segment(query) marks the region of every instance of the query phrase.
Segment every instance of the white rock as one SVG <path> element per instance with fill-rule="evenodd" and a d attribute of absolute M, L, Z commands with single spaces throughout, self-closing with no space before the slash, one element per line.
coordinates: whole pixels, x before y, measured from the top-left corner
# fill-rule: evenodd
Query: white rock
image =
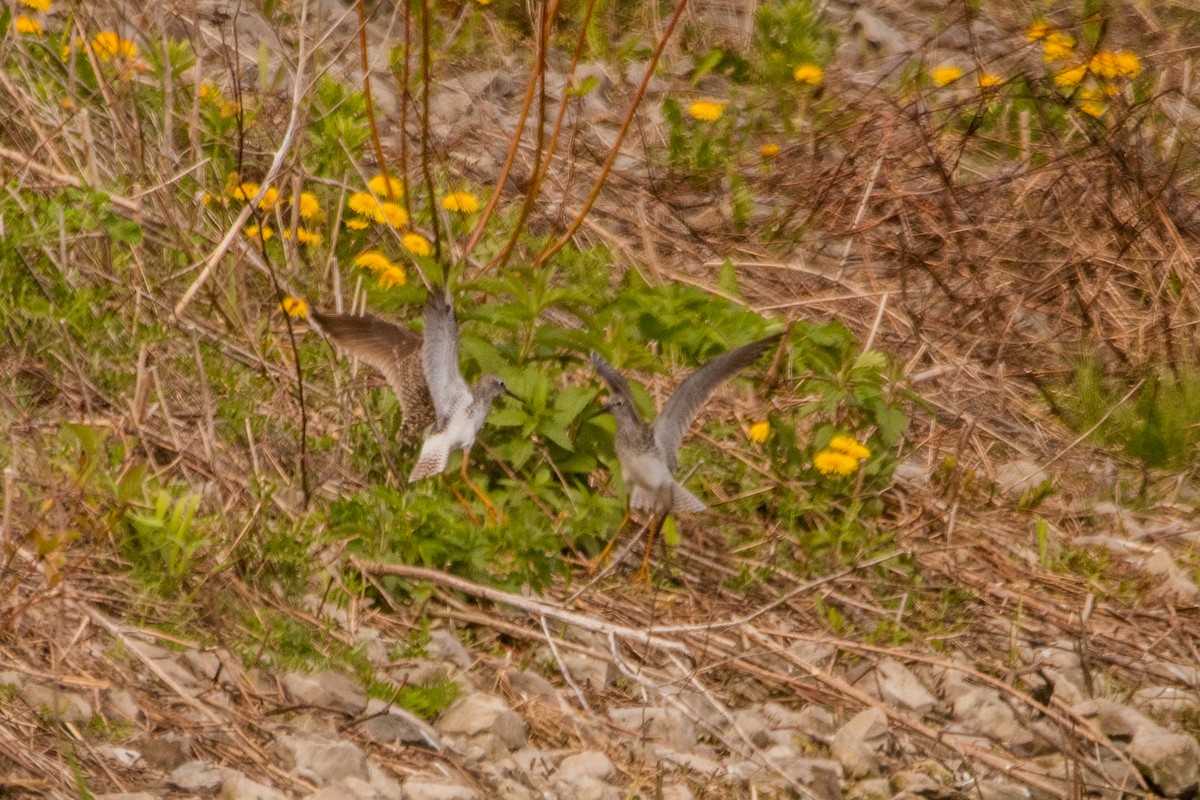
<path fill-rule="evenodd" d="M 1200 781 L 1200 745 L 1195 738 L 1189 735 L 1173 733 L 1157 727 L 1141 727 L 1135 733 L 1129 747 L 1128 755 L 1146 777 L 1156 785 L 1162 794 L 1168 797 L 1178 797 L 1195 790 Z"/>
<path fill-rule="evenodd" d="M 367 708 L 367 696 L 365 690 L 353 679 L 339 672 L 324 671 L 315 673 L 292 672 L 285 674 L 281 681 L 287 695 L 293 702 L 323 709 L 328 709 L 350 715 L 358 715 Z"/>
<path fill-rule="evenodd" d="M 923 714 L 932 709 L 936 704 L 936 700 L 913 673 L 899 662 L 885 657 L 860 683 L 861 688 L 878 697 L 887 704 Z"/>
<path fill-rule="evenodd" d="M 1072 710 L 1080 716 L 1093 722 L 1103 734 L 1112 739 L 1127 741 L 1131 740 L 1140 728 L 1158 729 L 1158 725 L 1135 709 L 1109 700 L 1096 698 L 1073 705 Z"/>
<path fill-rule="evenodd" d="M 222 800 L 290 800 L 288 795 L 269 786 L 254 781 L 239 771 L 223 767 L 217 767 L 223 781 Z"/>
<path fill-rule="evenodd" d="M 492 733 L 499 737 L 510 751 L 524 747 L 527 741 L 527 723 L 499 697 L 480 692 L 469 694 L 460 699 L 443 714 L 436 727 L 442 734 L 473 736 L 486 732 Z"/>
<path fill-rule="evenodd" d="M 1049 479 L 1047 473 L 1037 464 L 1028 460 L 1018 459 L 1001 465 L 996 471 L 995 480 L 999 489 L 1006 494 L 1014 498 L 1019 497 L 1027 491 L 1037 488 Z"/>
<path fill-rule="evenodd" d="M 459 784 L 453 784 L 426 777 L 413 777 L 404 782 L 403 787 L 405 800 L 478 800 L 478 795 L 472 788 Z"/>
<path fill-rule="evenodd" d="M 474 659 L 463 645 L 451 632 L 441 628 L 431 631 L 427 651 L 432 658 L 452 663 L 463 669 L 467 669 L 474 663 Z"/>
<path fill-rule="evenodd" d="M 46 715 L 56 721 L 75 723 L 87 722 L 93 715 L 91 704 L 79 693 L 59 689 L 55 686 L 38 682 L 27 682 L 18 691 L 18 697 L 37 713 Z"/>
<path fill-rule="evenodd" d="M 298 776 L 311 780 L 319 786 L 351 777 L 369 781 L 368 760 L 363 750 L 351 742 L 336 738 L 314 735 L 289 734 L 278 737 L 272 748 Z"/>
<path fill-rule="evenodd" d="M 697 736 L 694 724 L 676 709 L 661 707 L 640 707 L 610 709 L 609 716 L 617 725 L 633 731 L 641 738 L 662 743 L 681 750 L 689 749 L 696 744 Z"/>
<path fill-rule="evenodd" d="M 1200 709 L 1200 700 L 1194 690 L 1170 686 L 1148 686 L 1134 692 L 1133 700 L 1135 704 L 1152 712 L 1171 714 L 1178 714 L 1186 712 L 1194 712 Z"/>
<path fill-rule="evenodd" d="M 408 744 L 420 744 L 435 750 L 440 750 L 442 745 L 436 730 L 428 723 L 406 709 L 393 706 L 389 707 L 382 701 L 370 698 L 366 709 L 367 719 L 357 727 L 370 739 L 385 744 L 400 742 Z"/>
<path fill-rule="evenodd" d="M 169 787 L 185 792 L 190 792 L 203 795 L 214 795 L 221 791 L 223 784 L 222 774 L 214 766 L 202 761 L 192 761 L 181 765 L 172 771 L 166 778 L 166 782 Z"/>
<path fill-rule="evenodd" d="M 888 719 L 882 709 L 872 708 L 861 712 L 844 725 L 835 735 L 831 744 L 831 752 L 835 759 L 840 762 L 847 777 L 860 778 L 875 775 L 879 769 L 879 755 L 886 749 L 888 741 Z"/>
<path fill-rule="evenodd" d="M 560 764 L 557 771 L 559 775 L 570 777 L 586 775 L 604 781 L 612 779 L 615 774 L 615 769 L 611 760 L 605 753 L 598 751 L 584 751 L 564 758 Z"/>
<path fill-rule="evenodd" d="M 351 777 L 326 786 L 307 796 L 306 800 L 385 800 L 386 796 L 377 791 L 370 783 Z M 400 786 L 397 786 L 397 794 L 392 797 L 399 797 Z"/>
<path fill-rule="evenodd" d="M 571 798 L 571 800 L 621 800 L 623 794 L 619 789 L 591 776 L 584 775 L 572 779 L 556 778 L 553 784 L 560 798 Z"/>
<path fill-rule="evenodd" d="M 1004 745 L 1014 752 L 1018 750 L 1027 751 L 1033 745 L 1034 735 L 1019 722 L 1014 711 L 1001 697 L 998 691 L 983 687 L 978 687 L 959 698 L 954 705 L 954 715 L 966 728 Z"/>
<path fill-rule="evenodd" d="M 105 692 L 104 699 L 104 716 L 109 720 L 123 719 L 128 722 L 138 724 L 145 720 L 145 715 L 131 692 L 126 689 L 113 688 Z"/>

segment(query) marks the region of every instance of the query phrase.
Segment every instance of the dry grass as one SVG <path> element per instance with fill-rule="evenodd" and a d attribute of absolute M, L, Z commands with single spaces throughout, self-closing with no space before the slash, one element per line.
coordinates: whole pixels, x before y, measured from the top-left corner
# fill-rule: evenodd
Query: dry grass
<path fill-rule="evenodd" d="M 1196 111 L 1183 91 L 1195 77 L 1163 26 L 1144 10 L 1113 22 L 1124 42 L 1157 47 L 1146 66 L 1160 75 L 1145 103 L 1114 107 L 1103 125 L 1068 112 L 1062 126 L 1031 115 L 1010 120 L 1016 143 L 991 141 L 972 127 L 978 92 L 903 93 L 887 74 L 872 86 L 831 74 L 821 129 L 805 131 L 754 177 L 754 192 L 771 211 L 765 224 L 735 231 L 720 188 L 678 180 L 645 154 L 662 142 L 648 99 L 632 120 L 624 151 L 637 165 L 606 174 L 605 150 L 583 125 L 563 134 L 564 161 L 546 175 L 527 225 L 560 234 L 577 217 L 576 244 L 604 243 L 623 268 L 719 292 L 721 261 L 732 259 L 748 306 L 781 318 L 837 319 L 904 364 L 917 396 L 904 460 L 929 469 L 896 481 L 880 524 L 903 557 L 809 583 L 778 570 L 744 590 L 726 589 L 743 570 L 769 566 L 764 553 L 793 546 L 773 530 L 761 531 L 762 546 L 732 553 L 720 545 L 726 526 L 747 525 L 718 513 L 684 525 L 668 583 L 633 593 L 619 570 L 581 593 L 560 584 L 543 600 L 510 596 L 442 574 L 399 570 L 433 585 L 433 599 L 416 610 L 364 603 L 345 585 L 338 543 L 310 552 L 359 623 L 402 638 L 426 615 L 520 654 L 546 644 L 615 663 L 626 685 L 604 694 L 561 678 L 569 709 L 524 709 L 540 742 L 574 747 L 601 729 L 605 747 L 622 740 L 602 712 L 665 686 L 687 690 L 669 700 L 701 723 L 723 750 L 764 762 L 764 754 L 733 727 L 710 724 L 740 704 L 775 697 L 829 705 L 846 714 L 881 704 L 852 681 L 881 656 L 895 658 L 931 677 L 952 669 L 1001 690 L 1021 714 L 1046 720 L 1079 770 L 1075 788 L 998 746 L 946 739 L 919 716 L 884 707 L 911 760 L 917 753 L 983 775 L 1003 773 L 1059 798 L 1105 785 L 1087 766 L 1113 746 L 1058 699 L 1046 702 L 1034 650 L 1058 642 L 1077 650 L 1100 693 L 1123 700 L 1145 684 L 1200 688 L 1197 608 L 1182 606 L 1142 571 L 1116 563 L 1093 575 L 1039 552 L 1035 521 L 1048 523 L 1055 552 L 1111 522 L 1079 509 L 1119 493 L 1129 469 L 1119 456 L 1083 445 L 1049 409 L 1042 390 L 1069 375 L 1073 357 L 1094 351 L 1117 372 L 1195 362 L 1196 270 L 1188 253 L 1200 231 L 1191 176 L 1197 156 L 1187 133 Z M 269 608 L 302 624 L 321 628 L 319 619 L 272 596 L 254 576 L 273 562 L 234 560 L 238 547 L 268 524 L 303 526 L 306 506 L 368 481 L 341 443 L 306 460 L 310 485 L 301 487 L 294 340 L 274 309 L 302 269 L 332 275 L 325 264 L 276 264 L 196 211 L 175 187 L 185 173 L 205 170 L 192 118 L 153 129 L 116 79 L 97 89 L 108 114 L 72 113 L 56 100 L 94 108 L 68 74 L 59 94 L 38 97 L 10 76 L 0 88 L 0 105 L 19 111 L 0 142 L 8 201 L 92 183 L 106 187 L 116 216 L 138 221 L 146 236 L 118 271 L 109 236 L 81 233 L 7 259 L 12 270 L 42 259 L 73 288 L 117 287 L 128 328 L 106 327 L 34 341 L 3 334 L 0 400 L 8 433 L 0 604 L 0 662 L 90 694 L 155 678 L 137 697 L 155 712 L 146 727 L 186 732 L 202 757 L 234 765 L 291 792 L 310 790 L 267 757 L 271 715 L 287 704 L 277 686 L 236 673 L 221 690 L 237 701 L 215 704 L 157 673 L 138 643 L 220 647 L 239 635 L 225 615 L 237 605 Z M 194 487 L 228 519 L 179 605 L 158 604 L 127 579 L 104 505 L 63 467 L 57 429 L 69 421 L 104 429 L 162 479 Z M 139 778 L 98 751 L 89 733 L 10 702 L 0 704 L 0 761 L 12 792 L 65 798 L 83 775 L 90 790 L 131 788 Z M 505 187 L 499 202 L 514 205 L 540 164 L 530 137 L 511 146 L 514 181 L 475 168 L 471 153 L 505 155 L 512 139 L 485 120 L 458 133 L 445 170 Z M 360 411 L 331 354 L 305 374 L 307 436 L 343 440 Z M 284 174 L 300 175 L 285 128 L 297 93 L 274 96 L 246 141 L 245 163 L 266 170 L 275 154 Z M 990 485 L 1002 464 L 1018 455 L 1048 467 L 1059 493 L 1031 513 Z M 252 416 L 276 421 L 257 436 L 223 416 L 200 350 L 221 353 L 240 374 Z M 1142 519 L 1184 529 L 1195 508 L 1171 494 L 1193 477 L 1153 476 Z M 370 748 L 399 776 L 438 761 L 464 776 L 472 772 L 444 756 Z M 201 74 L 239 62 L 230 42 L 199 46 Z M 132 364 L 115 362 L 132 331 L 145 325 L 159 332 Z M 328 20 L 316 20 L 307 41 L 329 33 L 353 63 L 355 40 Z M 118 23 L 95 9 L 71 18 L 80 35 Z M 1035 73 L 1039 54 L 1026 45 L 1002 62 Z M 1168 543 L 1180 563 L 1194 566 L 1194 534 Z M 127 19 L 150 40 L 178 19 Z M 622 756 L 621 767 L 651 787 L 656 777 Z M 1061 117 L 1062 103 L 1045 94 L 1032 107 Z M 619 110 L 636 88 L 616 84 L 609 101 Z M 482 657 L 503 688 L 505 659 Z M 223 280 L 197 281 L 203 264 L 215 265 Z M 1015 42 L 1025 21 L 996 22 Z M 845 629 L 833 632 L 827 609 L 837 608 Z M 420 127 L 412 123 L 407 148 L 420 147 Z M 988 50 L 959 54 L 1000 64 Z M 353 645 L 354 624 L 333 637 Z M 603 186 L 587 217 L 591 186 Z M 949 455 L 957 467 L 935 472 Z"/>

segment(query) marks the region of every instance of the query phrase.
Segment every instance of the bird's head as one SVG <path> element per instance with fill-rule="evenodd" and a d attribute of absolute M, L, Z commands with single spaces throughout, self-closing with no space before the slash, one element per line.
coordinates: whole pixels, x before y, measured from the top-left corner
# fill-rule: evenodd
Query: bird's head
<path fill-rule="evenodd" d="M 486 374 L 481 377 L 477 383 L 479 395 L 485 396 L 489 399 L 494 399 L 502 394 L 507 395 L 523 403 L 523 400 L 508 389 L 504 380 L 499 376 L 492 374 Z"/>

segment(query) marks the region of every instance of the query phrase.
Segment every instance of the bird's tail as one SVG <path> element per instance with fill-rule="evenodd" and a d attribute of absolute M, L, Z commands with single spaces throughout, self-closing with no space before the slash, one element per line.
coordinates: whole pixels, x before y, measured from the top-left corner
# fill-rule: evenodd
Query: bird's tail
<path fill-rule="evenodd" d="M 417 462 L 408 479 L 409 484 L 439 474 L 444 471 L 448 461 L 450 451 L 447 442 L 441 437 L 435 435 L 428 438 L 423 443 Z"/>
<path fill-rule="evenodd" d="M 684 487 L 676 481 L 671 488 L 671 507 L 670 511 L 674 513 L 699 513 L 705 511 L 707 506 Z"/>

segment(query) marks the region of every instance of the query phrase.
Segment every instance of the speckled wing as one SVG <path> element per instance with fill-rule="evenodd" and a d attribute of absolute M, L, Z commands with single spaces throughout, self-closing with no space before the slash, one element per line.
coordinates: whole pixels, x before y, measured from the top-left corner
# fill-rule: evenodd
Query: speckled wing
<path fill-rule="evenodd" d="M 753 362 L 767 349 L 781 338 L 782 334 L 776 334 L 756 341 L 721 355 L 709 361 L 689 375 L 680 385 L 665 405 L 653 425 L 655 440 L 666 458 L 672 473 L 678 469 L 678 451 L 683 438 L 698 412 L 716 388 Z"/>
<path fill-rule="evenodd" d="M 340 314 L 327 314 L 313 311 L 308 316 L 339 348 L 376 368 L 382 373 L 400 402 L 403 418 L 400 436 L 407 438 L 418 435 L 435 421 L 435 413 L 426 382 L 421 359 L 422 337 L 415 332 L 398 324 L 369 315 L 359 316 Z"/>
<path fill-rule="evenodd" d="M 453 411 L 457 403 L 470 391 L 462 376 L 458 362 L 458 343 L 459 335 L 452 298 L 446 286 L 432 286 L 429 291 L 423 312 L 424 326 L 424 339 L 420 357 L 433 406 L 439 419 L 448 417 Z"/>
<path fill-rule="evenodd" d="M 591 359 L 598 374 L 613 394 L 617 394 L 623 397 L 632 409 L 637 409 L 628 381 L 608 362 L 596 352 L 591 352 Z"/>

